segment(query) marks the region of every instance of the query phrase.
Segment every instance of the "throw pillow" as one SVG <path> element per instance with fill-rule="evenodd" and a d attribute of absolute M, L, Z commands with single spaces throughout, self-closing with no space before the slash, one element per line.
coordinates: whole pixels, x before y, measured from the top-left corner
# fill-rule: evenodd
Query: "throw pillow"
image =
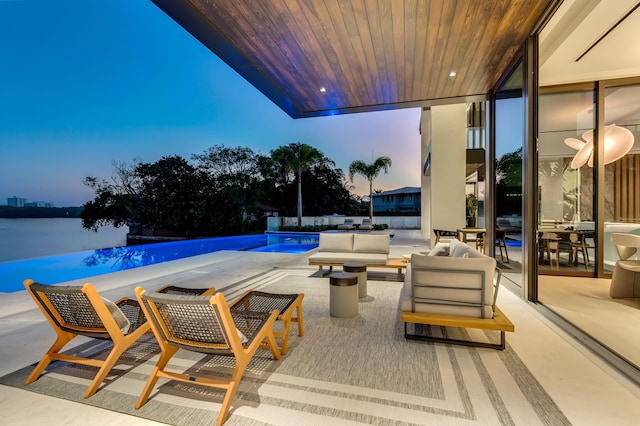
<path fill-rule="evenodd" d="M 468 252 L 471 248 L 465 244 L 460 244 L 455 247 L 455 249 L 451 252 L 450 256 L 453 257 L 458 258 L 462 258 L 466 253 L 468 256 Z"/>
<path fill-rule="evenodd" d="M 433 250 L 432 250 L 426 255 L 431 256 L 449 256 L 450 251 L 450 247 L 448 243 L 439 243 L 441 242 L 437 243 Z"/>
<path fill-rule="evenodd" d="M 118 306 L 113 302 L 103 297 L 102 299 L 111 314 L 116 322 L 118 326 L 121 330 L 123 334 L 127 334 L 129 330 L 130 326 L 130 322 L 129 320 Z"/>
<path fill-rule="evenodd" d="M 462 242 L 455 238 L 449 242 L 449 255 L 452 256 L 458 246 L 466 246 L 466 244 Z"/>
<path fill-rule="evenodd" d="M 236 330 L 242 344 L 244 344 L 248 342 L 248 338 L 238 329 L 236 327 Z"/>

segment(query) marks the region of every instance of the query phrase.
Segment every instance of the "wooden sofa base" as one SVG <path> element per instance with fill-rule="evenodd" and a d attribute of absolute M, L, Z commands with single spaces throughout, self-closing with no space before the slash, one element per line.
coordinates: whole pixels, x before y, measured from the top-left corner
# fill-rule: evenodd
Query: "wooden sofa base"
<path fill-rule="evenodd" d="M 403 271 L 407 266 L 407 260 L 400 258 L 389 258 L 385 264 L 367 264 L 367 268 L 386 268 L 397 269 L 398 273 L 398 280 L 402 282 L 403 276 Z M 312 266 L 318 266 L 320 274 L 320 278 L 326 275 L 323 270 L 323 267 L 328 266 L 329 268 L 327 274 L 331 273 L 334 266 L 343 267 L 344 262 L 327 263 L 323 262 L 311 262 L 310 260 L 309 265 Z M 357 262 L 357 259 L 352 261 Z"/>
<path fill-rule="evenodd" d="M 495 307 L 494 318 L 478 318 L 438 314 L 421 313 L 402 311 L 402 321 L 404 322 L 405 334 L 405 339 L 429 341 L 444 343 L 459 344 L 468 346 L 481 347 L 503 350 L 505 349 L 506 341 L 505 332 L 515 332 L 515 326 L 498 307 Z M 407 327 L 408 323 L 444 326 L 482 329 L 500 331 L 500 343 L 496 344 L 466 340 L 452 339 L 441 337 L 408 334 Z"/>

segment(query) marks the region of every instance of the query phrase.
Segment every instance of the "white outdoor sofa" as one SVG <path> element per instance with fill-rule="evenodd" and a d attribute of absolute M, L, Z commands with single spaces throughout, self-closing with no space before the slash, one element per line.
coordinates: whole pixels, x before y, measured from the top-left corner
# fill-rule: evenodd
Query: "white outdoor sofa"
<path fill-rule="evenodd" d="M 320 233 L 318 251 L 309 257 L 309 265 L 318 266 L 322 277 L 323 266 L 329 266 L 330 270 L 335 266 L 340 266 L 347 262 L 362 262 L 371 267 L 394 268 L 404 268 L 407 264 L 401 262 L 401 259 L 389 259 L 390 245 L 390 237 L 386 234 L 333 233 Z"/>
<path fill-rule="evenodd" d="M 515 327 L 496 305 L 496 301 L 501 275 L 494 258 L 488 257 L 464 243 L 454 239 L 449 243 L 438 243 L 432 252 L 425 254 L 413 254 L 405 276 L 405 280 L 400 299 L 400 307 L 405 328 L 405 338 L 410 339 L 424 340 L 501 349 L 505 349 L 505 332 L 513 332 Z M 410 334 L 407 327 L 410 323 L 444 326 L 493 330 L 500 332 L 500 344 L 425 335 Z"/>

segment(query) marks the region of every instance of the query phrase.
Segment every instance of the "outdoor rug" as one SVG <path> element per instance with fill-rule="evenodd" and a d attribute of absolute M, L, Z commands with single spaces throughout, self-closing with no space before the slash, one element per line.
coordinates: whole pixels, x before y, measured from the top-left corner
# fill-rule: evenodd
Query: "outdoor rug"
<path fill-rule="evenodd" d="M 329 278 L 310 277 L 310 270 L 274 270 L 235 284 L 224 290 L 230 300 L 248 288 L 281 293 L 305 293 L 303 305 L 305 336 L 297 336 L 297 326 L 293 322 L 288 353 L 276 362 L 267 350 L 259 350 L 246 372 L 232 405 L 226 425 L 470 425 L 568 425 L 569 421 L 509 346 L 503 351 L 405 340 L 398 304 L 402 282 L 368 280 L 368 296 L 359 302 L 359 316 L 347 320 L 329 316 Z M 161 379 L 146 405 L 137 411 L 133 407 L 158 357 L 159 349 L 152 336 L 147 336 L 129 349 L 97 393 L 88 399 L 82 397 L 95 372 L 94 368 L 54 361 L 38 380 L 26 387 L 22 385 L 33 365 L 0 378 L 2 384 L 169 424 L 195 426 L 215 423 L 222 398 L 222 392 Z M 200 375 L 229 376 L 234 362 L 227 357 L 201 355 L 180 350 L 171 362 L 171 367 L 178 371 L 191 371 Z M 497 341 L 498 335 L 458 329 L 420 327 L 417 332 Z M 110 343 L 88 342 L 69 352 L 105 354 Z"/>

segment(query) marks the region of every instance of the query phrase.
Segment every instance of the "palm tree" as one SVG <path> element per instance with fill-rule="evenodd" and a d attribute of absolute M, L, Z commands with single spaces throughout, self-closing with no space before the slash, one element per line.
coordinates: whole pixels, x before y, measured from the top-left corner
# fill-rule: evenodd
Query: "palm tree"
<path fill-rule="evenodd" d="M 283 146 L 278 148 L 272 152 L 272 157 L 275 162 L 283 164 L 287 172 L 292 171 L 296 173 L 298 186 L 298 199 L 297 208 L 298 228 L 300 228 L 302 223 L 302 173 L 308 170 L 313 164 L 323 164 L 325 156 L 319 150 L 309 145 L 298 142 Z"/>
<path fill-rule="evenodd" d="M 357 160 L 351 163 L 349 167 L 349 179 L 353 182 L 354 175 L 358 174 L 364 177 L 369 181 L 370 187 L 369 195 L 370 199 L 369 204 L 369 214 L 370 218 L 373 218 L 373 181 L 383 169 L 385 173 L 387 173 L 392 164 L 391 158 L 384 156 L 377 158 L 372 164 L 368 164 L 361 160 Z"/>

